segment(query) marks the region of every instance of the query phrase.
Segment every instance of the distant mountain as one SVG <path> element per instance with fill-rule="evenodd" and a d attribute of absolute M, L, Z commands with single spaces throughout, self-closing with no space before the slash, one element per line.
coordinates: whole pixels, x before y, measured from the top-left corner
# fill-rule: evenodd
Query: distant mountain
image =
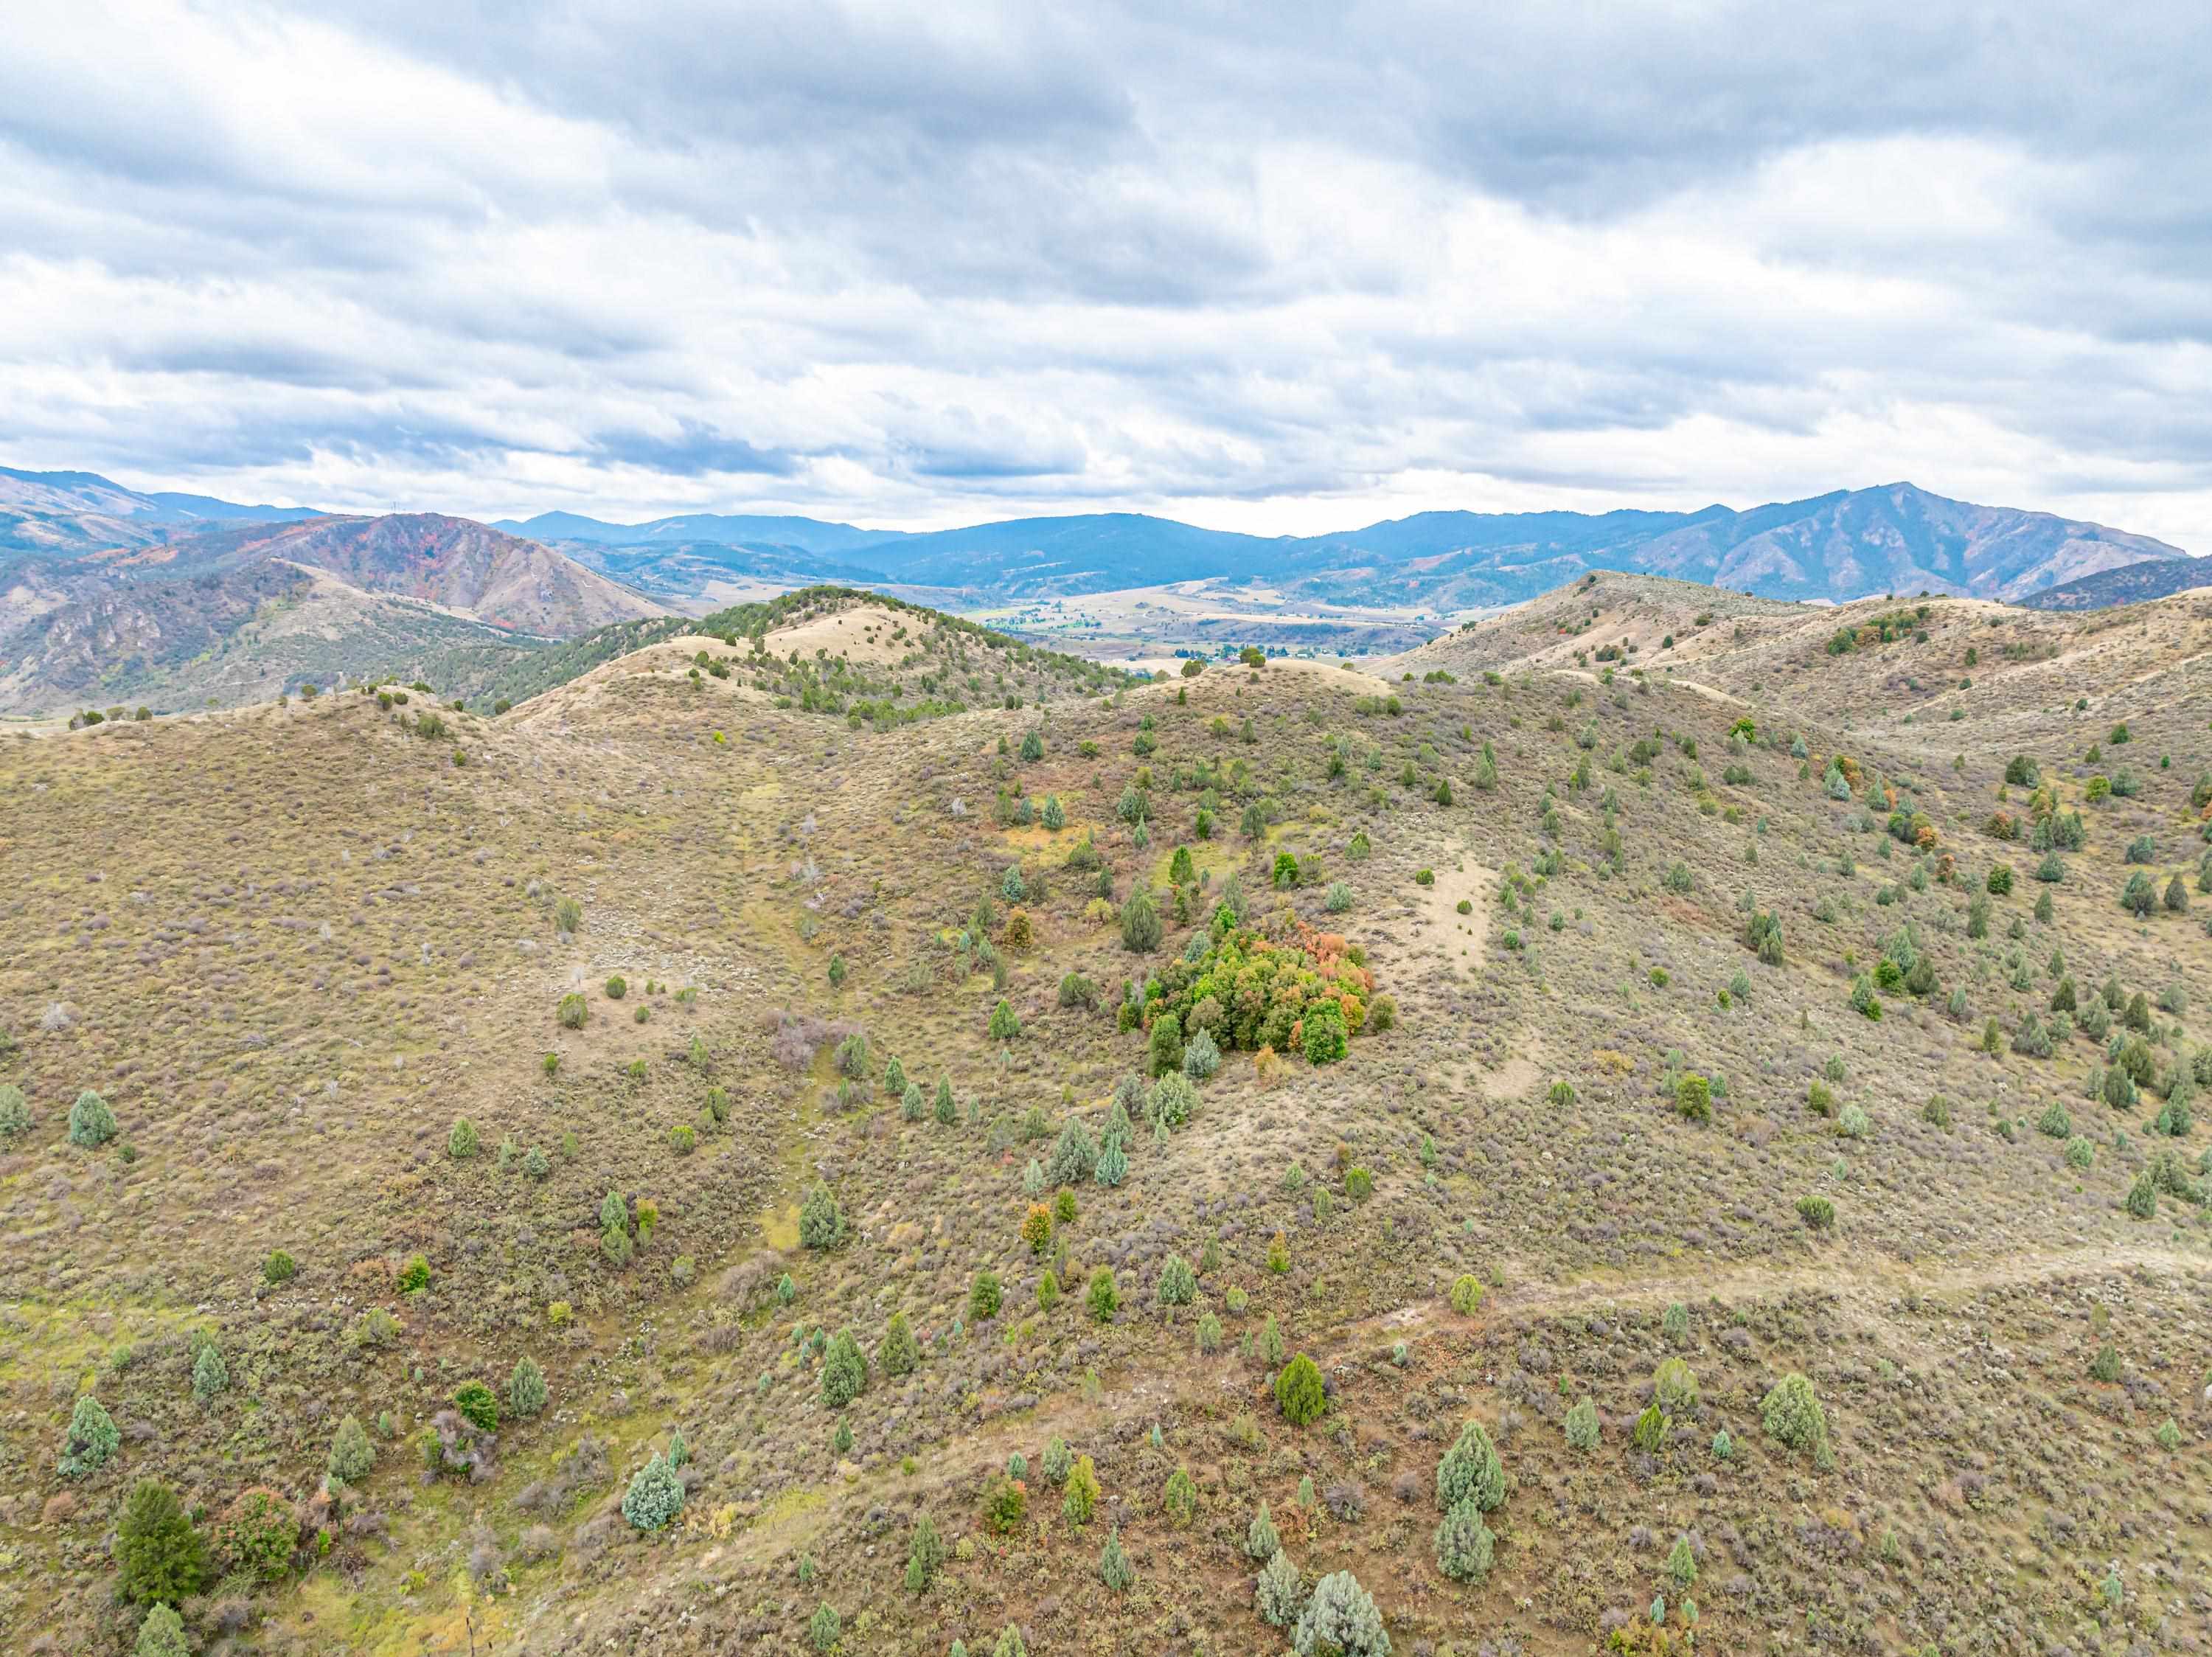
<path fill-rule="evenodd" d="M 0 467 L 0 558 L 10 553 L 65 557 L 109 547 L 144 545 L 204 531 L 215 523 L 247 521 L 273 522 L 297 521 L 322 515 L 312 509 L 241 505 L 198 495 L 135 491 L 97 474 L 74 472 L 36 472 Z"/>
<path fill-rule="evenodd" d="M 517 653 L 625 620 L 662 616 L 662 605 L 549 548 L 463 519 L 428 514 L 236 522 L 195 535 L 66 555 L 21 553 L 0 562 L 0 711 L 26 713 L 119 703 L 167 709 L 264 698 L 288 686 L 384 672 L 428 673 L 430 664 L 468 663 L 466 683 L 441 674 L 440 691 L 462 695 L 492 679 Z"/>
<path fill-rule="evenodd" d="M 579 539 L 556 539 L 548 544 L 584 565 L 646 593 L 675 608 L 703 611 L 743 593 L 765 588 L 792 588 L 827 582 L 880 587 L 894 584 L 884 570 L 792 545 L 737 545 L 711 541 L 669 541 L 644 545 L 617 545 Z"/>
<path fill-rule="evenodd" d="M 668 517 L 634 525 L 612 523 L 565 512 L 546 512 L 525 521 L 498 520 L 490 526 L 508 533 L 548 541 L 575 541 L 611 545 L 645 545 L 663 543 L 717 543 L 733 546 L 795 548 L 815 553 L 845 552 L 860 545 L 904 539 L 902 532 L 867 531 L 848 525 L 794 516 L 699 514 Z"/>
<path fill-rule="evenodd" d="M 86 564 L 133 572 L 166 568 L 170 573 L 222 572 L 273 558 L 323 569 L 358 589 L 414 598 L 500 628 L 541 637 L 567 637 L 617 620 L 659 613 L 663 606 L 538 543 L 515 537 L 470 520 L 434 514 L 397 514 L 377 517 L 324 517 L 283 524 L 252 523 L 150 547 L 97 554 Z"/>
<path fill-rule="evenodd" d="M 231 570 L 118 581 L 76 580 L 46 590 L 38 612 L 14 620 L 0 607 L 0 712 L 20 715 L 146 704 L 159 712 L 269 700 L 283 691 L 378 674 L 428 679 L 446 696 L 471 695 L 507 664 L 544 646 L 416 600 L 362 591 L 321 570 L 270 559 Z M 17 572 L 27 580 L 54 576 L 55 565 Z M 467 661 L 471 675 L 454 673 L 455 661 Z M 21 580 L 7 597 L 25 596 Z"/>
<path fill-rule="evenodd" d="M 1737 511 L 1717 506 L 1690 514 L 1619 512 L 1595 516 L 1564 513 L 1498 516 L 1436 513 L 1335 537 L 1312 538 L 1284 555 L 1285 568 L 1299 573 L 1318 555 L 1338 567 L 1289 576 L 1293 591 L 1341 602 L 1417 604 L 1439 610 L 1508 604 L 1536 595 L 1600 567 L 1693 581 L 1771 598 L 1840 601 L 1886 592 L 1946 592 L 2008 600 L 2089 572 L 2138 560 L 2186 557 L 2181 549 L 2139 535 L 2038 512 L 1969 505 L 1901 484 Z"/>
<path fill-rule="evenodd" d="M 1243 577 L 1269 573 L 1297 542 L 1206 529 L 1144 515 L 1116 513 L 1010 521 L 872 542 L 857 550 L 858 555 L 889 568 L 900 581 L 915 585 L 1023 596 L 1077 594 L 1165 583 L 1204 576 Z"/>
<path fill-rule="evenodd" d="M 694 591 L 700 573 L 656 575 L 652 549 L 679 543 L 696 566 L 705 545 L 721 538 L 834 553 L 904 585 L 948 590 L 992 601 L 1064 596 L 1205 577 L 1263 583 L 1308 601 L 1452 611 L 1517 603 L 1599 567 L 1667 576 L 1779 598 L 1842 601 L 1865 594 L 1924 589 L 2010 600 L 2107 568 L 2187 555 L 2155 539 L 2054 515 L 1957 503 L 1903 483 L 1738 511 L 1716 504 L 1694 512 L 1623 510 L 1602 514 L 1432 512 L 1325 535 L 1267 538 L 1210 530 L 1140 514 L 1097 514 L 1014 520 L 923 533 L 887 535 L 803 519 L 689 517 L 624 527 L 551 514 L 511 527 L 646 551 L 622 563 L 623 578 L 665 594 Z M 830 579 L 834 573 L 799 558 L 790 574 Z"/>
<path fill-rule="evenodd" d="M 2154 558 L 2110 569 L 2038 592 L 2021 600 L 2025 606 L 2045 611 L 2066 611 L 2104 608 L 2146 601 L 2200 587 L 2212 588 L 2212 558 Z"/>

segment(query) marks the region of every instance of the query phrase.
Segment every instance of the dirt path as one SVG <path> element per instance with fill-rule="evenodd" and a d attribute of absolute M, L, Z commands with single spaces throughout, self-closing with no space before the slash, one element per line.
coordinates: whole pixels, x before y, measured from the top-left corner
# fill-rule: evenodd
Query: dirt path
<path fill-rule="evenodd" d="M 1705 682 L 1663 671 L 1656 674 L 1646 669 L 1646 681 L 1662 686 L 1683 688 L 1717 703 L 1736 707 L 1748 707 L 1752 705 L 1747 699 Z M 1553 667 L 1547 670 L 1554 676 L 1569 678 L 1589 684 L 1601 684 L 1602 680 L 1594 672 L 1575 668 Z"/>
<path fill-rule="evenodd" d="M 1765 1297 L 1797 1289 L 1823 1291 L 1871 1315 L 1887 1316 L 1890 1301 L 1909 1290 L 1940 1295 L 2088 1274 L 2111 1274 L 2145 1268 L 2199 1275 L 2212 1274 L 2212 1254 L 2161 1244 L 2124 1246 L 2088 1246 L 2036 1256 L 1959 1260 L 1927 1269 L 1867 1255 L 1854 1256 L 1848 1266 L 1832 1262 L 1779 1270 L 1769 1265 L 1644 1277 L 1590 1277 L 1567 1283 L 1516 1280 L 1509 1269 L 1507 1288 L 1490 1291 L 1474 1320 L 1462 1319 L 1443 1298 L 1420 1301 L 1339 1327 L 1334 1333 L 1339 1349 L 1349 1349 L 1413 1330 L 1444 1328 L 1603 1307 L 1688 1304 L 1703 1299 Z"/>
<path fill-rule="evenodd" d="M 1769 1265 L 1636 1278 L 1589 1278 L 1567 1283 L 1520 1280 L 1490 1293 L 1474 1319 L 1462 1318 L 1441 1298 L 1421 1301 L 1336 1327 L 1309 1345 L 1323 1368 L 1359 1361 L 1382 1343 L 1425 1331 L 1452 1332 L 1574 1310 L 1760 1297 L 1808 1288 L 1832 1294 L 1863 1314 L 1887 1319 L 1893 1299 L 1909 1289 L 1934 1295 L 2088 1274 L 2110 1275 L 2144 1268 L 2200 1276 L 2212 1274 L 2212 1253 L 2148 1244 L 2118 1247 L 2086 1247 L 2025 1258 L 1960 1259 L 1928 1270 L 1865 1258 L 1779 1270 Z M 1156 1374 L 1130 1384 L 1109 1369 L 1095 1399 L 1077 1388 L 1045 1395 L 1034 1408 L 991 1417 L 933 1447 L 933 1468 L 941 1480 L 958 1482 L 1000 1468 L 1015 1450 L 1034 1458 L 1054 1435 L 1079 1447 L 1132 1422 L 1142 1428 L 1173 1411 L 1181 1389 Z M 836 1478 L 824 1502 L 769 1514 L 741 1528 L 703 1562 L 711 1566 L 725 1551 L 744 1559 L 787 1554 L 829 1529 L 842 1517 L 907 1483 L 895 1463 L 887 1462 Z M 1217 1369 L 1221 1388 L 1259 1400 L 1264 1389 L 1257 1373 L 1226 1352 L 1198 1366 Z"/>

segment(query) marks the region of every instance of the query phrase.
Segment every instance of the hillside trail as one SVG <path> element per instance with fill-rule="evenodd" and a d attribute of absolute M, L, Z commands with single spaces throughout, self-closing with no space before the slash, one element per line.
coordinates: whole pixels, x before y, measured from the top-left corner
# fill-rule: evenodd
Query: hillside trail
<path fill-rule="evenodd" d="M 1651 681 L 1664 686 L 1683 688 L 1714 702 L 1734 707 L 1748 707 L 1753 705 L 1744 698 L 1705 682 L 1667 672 Z M 1595 673 L 1583 669 L 1553 667 L 1544 670 L 1553 676 L 1568 678 L 1594 685 L 1604 683 Z"/>
<path fill-rule="evenodd" d="M 2119 1246 L 2090 1246 L 2048 1252 L 1955 1260 L 1930 1270 L 1863 1255 L 1841 1262 L 1778 1269 L 1771 1265 L 1641 1277 L 1590 1277 L 1564 1283 L 1529 1280 L 1486 1293 L 1481 1309 L 1470 1319 L 1455 1313 L 1443 1300 L 1419 1300 L 1337 1328 L 1334 1337 L 1339 1349 L 1353 1349 L 1364 1341 L 1425 1328 L 1478 1327 L 1501 1313 L 1516 1319 L 1617 1306 L 1660 1305 L 1807 1291 L 1828 1294 L 1866 1313 L 1886 1317 L 1893 1301 L 1909 1292 L 1938 1295 L 2084 1275 L 2156 1269 L 2193 1274 L 2212 1273 L 2212 1258 L 2202 1250 L 2147 1243 Z"/>
<path fill-rule="evenodd" d="M 1832 1295 L 1864 1316 L 1890 1319 L 1899 1297 L 1909 1292 L 1935 1296 L 2076 1276 L 2160 1270 L 2196 1276 L 2212 1274 L 2212 1258 L 2203 1251 L 2148 1242 L 2138 1245 L 2092 1246 L 2042 1253 L 1952 1259 L 1929 1270 L 1865 1257 L 1786 1268 L 1755 1265 L 1638 1277 L 1589 1277 L 1563 1283 L 1527 1279 L 1489 1293 L 1472 1317 L 1456 1313 L 1443 1297 L 1423 1298 L 1331 1329 L 1304 1347 L 1325 1371 L 1372 1358 L 1376 1346 L 1422 1333 L 1463 1334 L 1540 1315 L 1753 1297 L 1807 1290 Z M 1175 1376 L 1140 1375 L 1127 1381 L 1110 1368 L 1100 1373 L 1095 1396 L 1076 1387 L 1042 1396 L 1034 1407 L 992 1416 L 939 1447 L 939 1477 L 952 1483 L 988 1475 L 1018 1451 L 1034 1458 L 1054 1435 L 1078 1447 L 1109 1435 L 1124 1435 L 1169 1417 L 1185 1388 L 1210 1368 L 1222 1392 L 1245 1395 L 1255 1411 L 1272 1408 L 1267 1380 L 1225 1345 L 1217 1356 L 1198 1358 Z M 836 1508 L 884 1500 L 908 1483 L 895 1463 L 845 1469 L 830 1502 L 747 1528 L 730 1541 L 739 1555 L 787 1551 L 825 1529 Z M 1109 1515 L 1121 1498 L 1108 1496 Z"/>

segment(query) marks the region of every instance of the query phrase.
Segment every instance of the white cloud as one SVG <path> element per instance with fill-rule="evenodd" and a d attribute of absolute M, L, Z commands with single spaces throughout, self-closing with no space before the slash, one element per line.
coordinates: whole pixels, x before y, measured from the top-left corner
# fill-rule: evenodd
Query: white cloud
<path fill-rule="evenodd" d="M 1275 7 L 776 4 L 526 8 L 451 0 L 205 8 L 169 0 L 30 7 L 0 58 L 0 460 L 107 470 L 135 483 L 343 507 L 432 506 L 479 514 L 784 509 L 927 527 L 1019 512 L 1128 507 L 1265 532 L 1330 528 L 1425 508 L 1744 504 L 1900 478 L 1990 503 L 2053 507 L 2212 549 L 2212 177 L 2179 158 L 2212 148 L 2212 119 L 2194 82 L 2212 27 L 2199 9 L 2058 0 L 1971 15 L 1896 0 L 1833 19 L 1731 3 L 1474 11 L 1402 3 L 1332 14 Z"/>

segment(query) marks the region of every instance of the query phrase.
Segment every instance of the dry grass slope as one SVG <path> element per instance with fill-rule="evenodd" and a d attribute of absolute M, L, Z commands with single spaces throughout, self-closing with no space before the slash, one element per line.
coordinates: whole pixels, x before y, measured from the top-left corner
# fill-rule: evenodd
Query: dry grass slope
<path fill-rule="evenodd" d="M 222 717 L 113 725 L 0 747 L 0 1071 L 32 1118 L 0 1148 L 11 1276 L 0 1307 L 1 1630 L 13 1650 L 128 1651 L 142 1612 L 117 1600 L 110 1538 L 135 1480 L 173 1484 L 220 1555 L 180 1607 L 209 1651 L 989 1652 L 1014 1623 L 1032 1653 L 1274 1650 L 1246 1544 L 1263 1501 L 1303 1593 L 1347 1570 L 1374 1596 L 1395 1649 L 1488 1653 L 2131 1650 L 2202 1634 L 2208 1443 L 2203 998 L 2212 993 L 2207 615 L 2187 604 L 2115 625 L 1952 601 L 1881 633 L 1895 604 L 1815 612 L 1612 576 L 1393 662 L 1391 679 L 1228 667 L 1116 691 L 908 612 L 842 606 L 751 643 L 659 643 L 494 720 L 349 696 Z M 1304 1056 L 1337 1012 L 1237 978 L 1210 1027 L 1284 1034 L 1279 1054 L 1234 1046 L 1156 1130 L 1147 1060 L 1175 1043 L 1119 1014 L 1128 984 L 1176 994 L 1231 907 L 1269 941 L 1372 977 L 1341 1060 Z M 1472 1418 L 1504 1469 L 1486 1572 L 1440 1567 L 1439 1465 Z M 300 1524 L 258 1575 L 221 1518 L 247 1485 L 277 1490 Z M 651 1531 L 625 1494 L 681 1434 L 681 1512 Z M 117 1423 L 112 1459 L 72 1477 L 56 1466 L 81 1397 Z M 1293 1425 L 1273 1381 L 1302 1351 L 1324 1378 L 1319 1418 Z M 887 683 L 918 701 L 924 673 L 968 705 L 917 720 L 876 716 Z M 329 1450 L 344 1416 L 368 1429 L 374 1468 L 331 1487 Z M 1792 1447 L 1771 1394 L 1802 1374 L 1824 1423 Z M 92 1088 L 112 1108 L 112 1139 L 71 1144 L 71 1103 Z M 550 1383 L 543 1413 L 512 1418 L 507 1379 L 528 1357 Z M 1129 1076 L 1120 1183 L 1073 1167 L 1113 1131 Z M 472 1380 L 502 1401 L 489 1441 L 452 1412 Z M 1096 1470 L 1097 1504 L 1077 1523 L 1057 1443 Z M 850 1331 L 866 1390 L 829 1404 Z M 1156 949 L 1123 917 L 1139 886 L 1160 917 Z M 1068 1161 L 1064 1216 L 1024 1237 Z M 2140 920 L 2118 898 L 2138 871 L 2160 896 Z M 1102 1592 L 1109 1532 L 1135 1577 Z"/>

